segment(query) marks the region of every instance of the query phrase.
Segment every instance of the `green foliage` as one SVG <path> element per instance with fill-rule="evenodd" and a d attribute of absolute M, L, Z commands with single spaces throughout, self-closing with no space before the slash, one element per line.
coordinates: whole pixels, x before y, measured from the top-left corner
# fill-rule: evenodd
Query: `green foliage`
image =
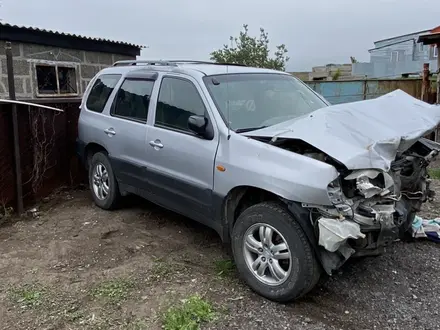
<path fill-rule="evenodd" d="M 244 24 L 243 28 L 238 37 L 230 37 L 231 46 L 225 44 L 222 49 L 216 50 L 211 53 L 211 60 L 212 60 L 218 63 L 232 63 L 255 67 L 266 68 L 284 71 L 289 58 L 287 55 L 288 51 L 283 43 L 277 47 L 273 58 L 270 58 L 269 43 L 268 32 L 267 34 L 263 28 L 260 28 L 260 34 L 259 38 L 249 36 L 248 31 L 248 25 Z"/>
<path fill-rule="evenodd" d="M 99 298 L 103 298 L 109 302 L 113 304 L 118 304 L 127 298 L 130 291 L 134 286 L 134 284 L 131 280 L 125 279 L 112 279 L 114 280 L 107 281 L 100 283 L 97 287 L 93 289 L 91 293 L 93 297 Z"/>
<path fill-rule="evenodd" d="M 332 80 L 336 81 L 337 79 L 338 81 L 341 75 L 341 70 L 338 68 L 334 74 L 332 76 Z"/>
<path fill-rule="evenodd" d="M 227 277 L 232 275 L 235 271 L 235 264 L 232 260 L 228 259 L 223 259 L 225 260 L 217 260 L 215 263 L 215 267 L 217 275 L 224 277 Z"/>
<path fill-rule="evenodd" d="M 34 285 L 25 285 L 20 288 L 14 289 L 11 292 L 13 300 L 14 300 L 24 308 L 28 307 L 35 307 L 41 305 L 44 295 L 44 290 L 41 288 Z"/>
<path fill-rule="evenodd" d="M 163 323 L 163 328 L 166 330 L 196 330 L 200 329 L 200 324 L 204 322 L 208 322 L 214 319 L 215 314 L 210 303 L 202 299 L 201 297 L 195 295 L 184 301 L 182 305 L 178 307 L 172 307 L 164 314 Z"/>
<path fill-rule="evenodd" d="M 428 170 L 429 176 L 434 179 L 440 179 L 440 168 L 433 168 Z"/>

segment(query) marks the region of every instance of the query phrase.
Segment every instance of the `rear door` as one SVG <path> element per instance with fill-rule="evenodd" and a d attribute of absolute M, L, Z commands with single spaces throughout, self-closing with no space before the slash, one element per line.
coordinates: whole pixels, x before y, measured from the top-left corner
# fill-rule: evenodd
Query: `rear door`
<path fill-rule="evenodd" d="M 109 155 L 113 165 L 115 174 L 120 184 L 136 188 L 145 187 L 145 161 L 146 153 L 152 152 L 146 148 L 147 119 L 151 95 L 155 81 L 155 76 L 146 76 L 144 77 L 127 75 L 124 79 L 117 90 L 116 94 L 109 110 L 110 112 L 109 120 L 103 132 L 107 135 L 109 150 Z"/>
<path fill-rule="evenodd" d="M 147 136 L 147 143 L 146 164 L 150 186 L 153 191 L 156 202 L 201 222 L 212 221 L 212 196 L 214 161 L 218 144 L 218 133 L 208 109 L 206 99 L 200 87 L 195 79 L 174 74 L 167 74 L 162 78 L 159 90 L 154 114 L 150 114 Z M 199 137 L 188 129 L 187 121 L 190 115 L 201 115 L 207 118 L 214 131 L 214 138 L 210 140 Z"/>

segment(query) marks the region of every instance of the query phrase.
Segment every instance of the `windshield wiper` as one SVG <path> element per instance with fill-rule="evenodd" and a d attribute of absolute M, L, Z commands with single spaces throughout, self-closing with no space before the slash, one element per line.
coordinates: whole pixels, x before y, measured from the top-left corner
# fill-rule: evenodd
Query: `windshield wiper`
<path fill-rule="evenodd" d="M 236 129 L 235 132 L 237 133 L 241 133 L 248 132 L 261 129 L 268 127 L 266 124 L 265 126 L 255 127 L 244 128 Z"/>

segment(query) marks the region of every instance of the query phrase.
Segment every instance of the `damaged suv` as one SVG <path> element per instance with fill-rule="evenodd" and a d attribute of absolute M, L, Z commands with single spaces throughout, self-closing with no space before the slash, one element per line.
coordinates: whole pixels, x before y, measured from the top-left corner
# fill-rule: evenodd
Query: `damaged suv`
<path fill-rule="evenodd" d="M 332 106 L 302 82 L 286 73 L 270 70 L 192 61 L 122 61 L 99 72 L 89 84 L 83 98 L 79 122 L 78 153 L 88 169 L 91 192 L 96 204 L 103 209 L 113 209 L 123 195 L 135 194 L 216 229 L 224 242 L 230 243 L 239 273 L 253 290 L 272 300 L 286 302 L 304 295 L 314 287 L 323 272 L 330 274 L 351 257 L 378 254 L 389 244 L 408 233 L 416 212 L 432 195 L 427 167 L 440 150 L 440 145 L 424 138 L 440 123 L 440 109 L 417 100 L 401 91 L 396 91 L 373 100 Z"/>

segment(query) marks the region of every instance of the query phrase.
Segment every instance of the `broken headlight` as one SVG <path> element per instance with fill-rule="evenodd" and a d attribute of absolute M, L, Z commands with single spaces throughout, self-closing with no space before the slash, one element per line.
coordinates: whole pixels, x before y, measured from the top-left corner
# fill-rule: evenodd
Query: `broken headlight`
<path fill-rule="evenodd" d="M 359 170 L 353 172 L 344 178 L 344 180 L 349 181 L 356 181 L 356 188 L 360 195 L 366 198 L 370 198 L 376 195 L 385 196 L 393 191 L 394 181 L 390 174 L 381 171 L 375 170 Z"/>

